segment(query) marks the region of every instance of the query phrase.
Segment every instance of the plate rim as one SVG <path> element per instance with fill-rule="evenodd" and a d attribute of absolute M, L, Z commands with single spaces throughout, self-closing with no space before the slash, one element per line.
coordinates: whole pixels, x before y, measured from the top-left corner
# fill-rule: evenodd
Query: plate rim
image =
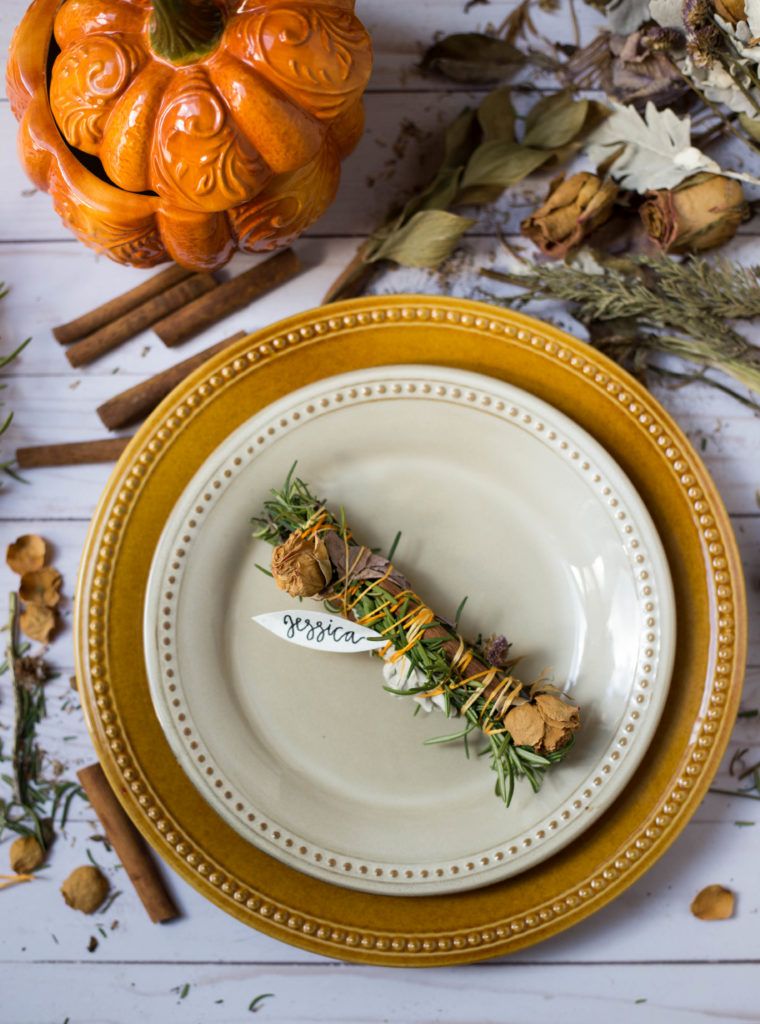
<path fill-rule="evenodd" d="M 727 744 L 739 704 L 747 641 L 747 613 L 742 570 L 731 525 L 717 490 L 699 456 L 667 412 L 637 381 L 601 353 L 553 326 L 515 312 L 470 300 L 412 295 L 359 298 L 300 313 L 244 338 L 187 378 L 139 428 L 110 477 L 88 531 L 77 587 L 75 611 L 75 661 L 85 719 L 107 776 L 125 809 L 147 840 L 191 884 L 228 913 L 272 936 L 321 954 L 371 964 L 429 966 L 467 962 L 511 952 L 562 931 L 610 901 L 639 877 L 675 841 L 709 786 Z M 661 486 L 689 507 L 688 521 L 663 539 L 667 551 L 682 541 L 698 556 L 699 582 L 706 586 L 693 610 L 707 619 L 714 645 L 695 654 L 705 671 L 698 700 L 701 735 L 685 735 L 678 751 L 666 749 L 657 770 L 657 807 L 623 835 L 626 820 L 615 822 L 614 845 L 585 875 L 581 885 L 569 886 L 560 869 L 566 850 L 556 856 L 536 880 L 536 907 L 504 916 L 503 883 L 476 892 L 483 900 L 460 902 L 473 919 L 460 927 L 432 925 L 401 931 L 399 906 L 442 900 L 456 920 L 461 897 L 421 898 L 420 902 L 362 895 L 358 908 L 344 898 L 346 891 L 319 883 L 306 886 L 296 871 L 278 872 L 266 857 L 267 885 L 278 893 L 286 879 L 292 895 L 287 903 L 260 891 L 260 883 L 227 877 L 208 862 L 189 834 L 179 833 L 154 786 L 134 760 L 133 738 L 122 731 L 122 709 L 113 703 L 110 645 L 125 642 L 114 630 L 112 575 L 118 573 L 118 603 L 141 601 L 139 570 L 121 557 L 130 507 L 168 441 L 181 447 L 184 430 L 201 405 L 209 404 L 211 422 L 219 426 L 212 399 L 253 369 L 262 371 L 256 386 L 272 387 L 270 371 L 297 348 L 306 380 L 318 378 L 314 347 L 324 343 L 332 356 L 343 351 L 341 333 L 353 332 L 352 359 L 364 352 L 364 365 L 389 361 L 373 359 L 379 332 L 388 324 L 401 327 L 412 351 L 428 346 L 424 330 L 438 326 L 435 356 L 407 360 L 469 366 L 495 375 L 528 373 L 525 353 L 534 352 L 542 397 L 556 405 L 585 390 L 589 411 L 619 409 L 622 417 L 611 414 L 608 422 L 620 435 L 638 431 L 644 457 L 662 464 Z M 320 884 L 330 892 L 329 917 L 302 904 L 317 895 Z M 352 926 L 349 914 L 363 907 L 372 925 Z M 480 919 L 494 901 L 501 894 L 501 917 Z M 718 613 L 723 618 L 722 640 L 714 636 Z M 694 578 L 694 566 L 683 569 L 686 584 Z M 481 344 L 473 353 L 473 335 Z"/>
<path fill-rule="evenodd" d="M 205 458 L 174 503 L 154 550 L 145 593 L 142 633 L 149 687 L 154 709 L 175 756 L 210 807 L 250 843 L 293 867 L 328 882 L 357 890 L 412 898 L 467 890 L 501 881 L 539 864 L 577 838 L 603 814 L 629 782 L 648 749 L 661 718 L 670 685 L 675 648 L 675 600 L 668 561 L 655 524 L 632 481 L 611 454 L 581 426 L 537 396 L 504 381 L 459 368 L 417 364 L 398 364 L 359 369 L 327 377 L 295 390 L 263 408 L 239 425 Z M 622 719 L 600 757 L 562 803 L 529 828 L 491 848 L 476 849 L 450 862 L 448 875 L 429 881 L 419 878 L 401 880 L 408 871 L 447 869 L 445 863 L 388 862 L 325 846 L 287 829 L 253 802 L 247 806 L 201 737 L 201 730 L 185 704 L 173 635 L 177 625 L 173 615 L 160 616 L 163 604 L 176 609 L 183 582 L 183 560 L 204 520 L 195 513 L 206 493 L 210 510 L 236 478 L 235 461 L 244 469 L 255 463 L 254 437 L 261 434 L 256 450 L 277 443 L 267 437 L 267 426 L 286 420 L 298 406 L 300 423 L 306 405 L 316 406 L 315 418 L 348 410 L 346 390 L 360 389 L 355 401 L 372 403 L 379 395 L 360 397 L 362 387 L 377 381 L 392 388 L 394 380 L 417 388 L 394 397 L 407 401 L 447 401 L 468 409 L 466 392 L 488 394 L 490 403 L 501 403 L 501 410 L 489 409 L 476 399 L 471 408 L 496 417 L 501 425 L 513 422 L 527 436 L 535 436 L 557 458 L 567 463 L 600 504 L 606 503 L 598 492 L 603 485 L 625 512 L 605 508 L 624 549 L 635 588 L 642 632 L 634 675 L 638 675 L 649 658 L 653 665 L 644 689 L 631 680 Z M 657 601 L 655 658 L 644 654 L 645 606 Z M 448 395 L 429 397 L 420 390 L 425 384 L 448 386 Z M 319 399 L 338 391 L 344 400 L 337 404 L 331 396 L 329 410 L 319 411 Z M 263 834 L 242 816 L 251 812 L 268 826 Z M 638 532 L 630 551 L 622 533 L 632 525 Z M 173 656 L 170 681 L 162 657 L 163 648 Z M 350 863 L 351 875 L 341 875 L 339 864 Z M 639 570 L 648 577 L 645 585 L 635 580 Z M 584 474 L 596 471 L 595 486 Z M 563 454 L 569 442 L 576 456 Z M 612 745 L 626 744 L 610 757 Z M 240 800 L 241 811 L 234 811 L 232 800 Z M 527 412 L 529 426 L 520 420 Z M 655 594 L 647 594 L 655 580 Z"/>

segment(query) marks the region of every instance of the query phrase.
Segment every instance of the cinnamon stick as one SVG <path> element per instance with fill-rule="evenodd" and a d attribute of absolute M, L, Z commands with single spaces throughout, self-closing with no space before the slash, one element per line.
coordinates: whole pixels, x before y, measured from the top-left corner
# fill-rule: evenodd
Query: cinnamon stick
<path fill-rule="evenodd" d="M 61 344 L 67 344 L 81 339 L 117 319 L 146 301 L 179 283 L 191 275 L 192 271 L 178 265 L 174 264 L 133 288 L 75 319 L 52 328 L 53 335 Z"/>
<path fill-rule="evenodd" d="M 199 298 L 155 323 L 153 329 L 167 346 L 173 347 L 196 335 L 221 319 L 246 306 L 255 299 L 281 285 L 296 275 L 301 269 L 300 260 L 292 249 L 286 249 L 245 272 L 221 284 L 212 292 Z"/>
<path fill-rule="evenodd" d="M 97 413 L 104 425 L 111 430 L 118 429 L 143 418 L 163 400 L 179 382 L 213 356 L 235 342 L 246 336 L 246 332 L 241 330 L 191 357 L 116 395 L 98 407 Z"/>
<path fill-rule="evenodd" d="M 217 288 L 217 282 L 210 273 L 199 273 L 191 275 L 172 287 L 159 293 L 93 333 L 71 345 L 65 352 L 72 366 L 76 367 L 90 363 L 169 314 Z"/>
<path fill-rule="evenodd" d="M 73 465 L 117 461 L 131 439 L 130 436 L 78 442 L 25 447 L 16 450 L 16 460 L 20 469 Z"/>
<path fill-rule="evenodd" d="M 106 836 L 118 856 L 153 923 L 164 922 L 178 917 L 179 913 L 166 888 L 152 856 L 144 840 L 126 813 L 110 786 L 100 764 L 96 763 L 80 770 L 77 774 L 80 782 L 91 804 L 103 827 Z"/>

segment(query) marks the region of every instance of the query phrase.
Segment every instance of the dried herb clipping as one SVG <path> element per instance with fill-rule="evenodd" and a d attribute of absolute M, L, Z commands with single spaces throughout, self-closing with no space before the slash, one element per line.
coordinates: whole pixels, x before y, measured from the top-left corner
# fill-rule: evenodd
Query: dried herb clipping
<path fill-rule="evenodd" d="M 75 869 L 66 879 L 62 885 L 60 890 L 68 906 L 85 914 L 94 914 L 104 902 L 109 893 L 110 887 L 108 880 L 96 866 L 86 865 Z"/>
<path fill-rule="evenodd" d="M 673 189 L 656 190 L 647 194 L 649 199 L 640 207 L 640 215 L 647 234 L 661 251 L 668 253 L 700 252 L 719 246 L 732 239 L 740 225 L 749 215 L 741 183 L 718 175 L 700 174 L 689 178 Z"/>
<path fill-rule="evenodd" d="M 619 190 L 613 182 L 603 180 L 595 174 L 580 172 L 567 179 L 560 177 L 551 183 L 549 193 L 545 202 L 521 223 L 521 232 L 537 245 L 544 254 L 552 258 L 562 259 L 581 244 L 583 240 L 597 228 L 607 221 L 611 213 Z"/>
<path fill-rule="evenodd" d="M 20 645 L 18 634 L 18 596 L 13 592 L 9 598 L 9 607 L 5 670 L 9 673 L 14 703 L 14 724 L 12 749 L 10 754 L 11 774 L 3 777 L 11 791 L 9 795 L 0 797 L 0 838 L 7 829 L 22 837 L 33 837 L 41 849 L 47 850 L 52 839 L 54 822 L 64 827 L 73 799 L 82 793 L 77 783 L 59 779 L 53 771 L 46 776 L 44 755 L 37 741 L 37 728 L 46 714 L 46 684 L 55 676 L 44 658 L 26 653 L 29 644 Z"/>
<path fill-rule="evenodd" d="M 699 892 L 692 902 L 690 908 L 692 914 L 701 920 L 709 921 L 730 919 L 733 915 L 735 906 L 735 894 L 730 890 L 720 885 L 714 884 L 706 887 Z"/>
<path fill-rule="evenodd" d="M 451 208 L 480 205 L 494 201 L 507 188 L 516 184 L 541 167 L 566 160 L 580 149 L 582 140 L 606 115 L 606 108 L 594 100 L 576 100 L 565 90 L 543 97 L 528 112 L 524 119 L 521 138 L 517 138 L 517 119 L 508 89 L 502 88 L 486 95 L 476 110 L 466 108 L 446 130 L 442 161 L 435 176 L 361 246 L 354 260 L 327 292 L 325 303 L 355 295 L 367 285 L 372 267 L 386 261 L 412 267 L 436 268 L 454 251 L 473 220 L 453 212 Z"/>
<path fill-rule="evenodd" d="M 722 260 L 711 263 L 700 257 L 691 257 L 680 263 L 665 256 L 636 256 L 610 258 L 601 263 L 589 256 L 580 262 L 563 265 L 532 264 L 524 261 L 518 274 L 485 269 L 482 276 L 521 288 L 521 295 L 503 298 L 488 292 L 490 300 L 520 307 L 533 300 L 552 299 L 567 303 L 573 315 L 588 328 L 592 343 L 633 372 L 640 374 L 647 368 L 658 371 L 652 357 L 658 353 L 675 355 L 698 364 L 699 372 L 692 378 L 717 386 L 746 402 L 738 393 L 705 374 L 708 369 L 718 370 L 752 391 L 760 393 L 760 349 L 739 332 L 732 320 L 753 320 L 760 315 L 760 269 Z"/>
<path fill-rule="evenodd" d="M 284 558 L 308 556 L 306 567 L 299 566 L 290 594 L 303 595 L 303 574 L 309 573 L 308 588 L 329 610 L 382 633 L 388 641 L 378 653 L 385 659 L 384 672 L 389 693 L 412 697 L 428 711 L 435 704 L 462 724 L 453 734 L 436 738 L 432 743 L 463 742 L 466 752 L 468 741 L 482 742 L 496 776 L 495 792 L 509 806 L 517 779 L 525 776 L 537 792 L 545 772 L 568 755 L 580 724 L 579 709 L 543 678 L 527 686 L 513 674 L 515 660 L 507 660 L 509 646 L 504 638 L 493 638 L 484 645 L 471 643 L 460 636 L 455 624 L 435 614 L 413 590 L 409 582 L 390 561 L 355 540 L 343 517 L 336 518 L 295 474 L 292 468 L 281 490 L 273 490 L 262 511 L 253 521 L 256 536 L 275 546 L 271 567 L 276 578 Z M 329 573 L 320 564 L 326 552 L 330 561 Z M 292 580 L 290 574 L 283 581 L 287 590 Z M 320 542 L 319 558 L 315 552 L 315 540 Z"/>

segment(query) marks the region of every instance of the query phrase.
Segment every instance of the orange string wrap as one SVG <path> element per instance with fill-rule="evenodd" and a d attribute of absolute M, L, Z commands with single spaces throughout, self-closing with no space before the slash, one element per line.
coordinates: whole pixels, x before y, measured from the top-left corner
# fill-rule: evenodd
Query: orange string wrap
<path fill-rule="evenodd" d="M 522 702 L 521 693 L 524 685 L 509 673 L 499 680 L 500 669 L 495 666 L 467 675 L 467 671 L 476 654 L 458 633 L 454 633 L 452 638 L 458 640 L 458 648 L 450 660 L 452 671 L 459 674 L 460 678 L 424 691 L 425 696 L 431 697 L 477 683 L 479 684 L 460 710 L 463 715 L 487 691 L 487 698 L 479 713 L 482 729 L 487 735 L 508 732 L 502 723 L 506 713 L 517 701 Z M 391 640 L 377 652 L 384 658 L 392 651 L 390 662 L 396 662 L 409 653 L 422 638 L 427 627 L 437 621 L 437 616 L 413 590 L 407 588 L 391 596 L 376 608 L 354 621 L 369 628 L 389 613 L 393 615 L 406 604 L 412 605 L 400 617 L 380 631 L 383 636 L 400 627 L 406 631 L 406 642 L 402 648 L 395 648 Z M 350 531 L 345 530 L 344 537 L 347 570 L 343 578 L 337 582 L 345 584 L 339 597 L 345 618 L 376 587 L 381 586 L 392 574 L 393 566 L 390 562 L 383 575 L 364 584 L 363 581 L 349 582 L 352 570 L 366 549 L 361 548 L 352 566 L 348 565 Z M 323 511 L 302 531 L 307 537 L 338 528 Z M 541 676 L 532 686 L 529 693 L 556 691 Z"/>

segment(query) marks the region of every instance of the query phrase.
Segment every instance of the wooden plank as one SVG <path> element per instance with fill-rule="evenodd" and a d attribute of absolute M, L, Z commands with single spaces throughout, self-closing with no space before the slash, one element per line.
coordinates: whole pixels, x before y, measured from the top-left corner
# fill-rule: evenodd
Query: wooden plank
<path fill-rule="evenodd" d="M 482 31 L 492 26 L 498 26 L 519 0 L 492 0 L 469 7 L 464 0 L 418 0 L 414 3 L 392 2 L 379 3 L 375 0 L 357 0 L 356 13 L 363 21 L 372 38 L 374 53 L 374 66 L 370 89 L 414 89 L 422 85 L 428 87 L 430 80 L 421 76 L 416 67 L 422 53 L 437 33 L 463 31 Z M 0 10 L 0 72 L 4 80 L 7 49 L 14 28 L 21 19 L 28 5 L 27 0 L 4 0 Z M 564 11 L 544 12 L 538 9 L 535 15 L 536 24 L 551 39 L 572 42 L 572 34 Z M 584 4 L 578 4 L 578 16 L 584 35 L 588 36 L 601 21 L 599 14 Z M 446 83 L 442 82 L 439 87 L 446 88 Z"/>
<path fill-rule="evenodd" d="M 16 1024 L 69 1019 L 73 1024 L 118 1019 L 112 1015 L 117 1006 L 120 1020 L 146 1019 L 166 1021 L 238 1022 L 247 1019 L 252 1000 L 267 993 L 256 1010 L 264 1021 L 346 1024 L 387 1021 L 403 1024 L 476 1020 L 481 1024 L 503 1024 L 504 1020 L 556 1024 L 559 1006 L 563 1018 L 571 1021 L 613 1019 L 620 1024 L 673 1024 L 697 1024 L 707 1017 L 726 1021 L 758 1021 L 751 998 L 757 974 L 756 964 L 629 965 L 608 969 L 511 965 L 481 966 L 431 971 L 402 971 L 322 964 L 294 971 L 285 966 L 258 967 L 183 964 L 97 965 L 98 950 L 91 962 L 39 964 L 13 968 L 13 988 L 1 1012 L 3 1021 Z"/>
<path fill-rule="evenodd" d="M 610 962 L 697 959 L 742 959 L 754 948 L 756 915 L 760 910 L 755 868 L 760 854 L 760 806 L 753 801 L 709 794 L 675 847 L 638 883 L 607 908 L 568 933 L 510 959 L 509 963 L 590 963 L 599 958 Z M 89 936 L 94 933 L 101 943 L 92 959 L 135 961 L 217 961 L 313 963 L 319 959 L 252 932 L 217 910 L 169 871 L 170 886 L 185 917 L 172 928 L 169 942 L 166 930 L 152 926 L 116 866 L 116 858 L 90 837 L 101 831 L 86 806 L 77 802 L 72 808 L 72 819 L 55 848 L 50 868 L 39 882 L 2 893 L 5 919 L 16 922 L 14 928 L 0 928 L 0 961 L 26 963 L 48 959 L 83 960 Z M 2 523 L 2 546 L 22 532 L 40 532 L 53 547 L 52 561 L 64 575 L 63 628 L 50 649 L 50 661 L 60 669 L 60 676 L 48 685 L 48 716 L 40 730 L 40 743 L 49 764 L 60 766 L 66 779 L 92 760 L 92 750 L 69 677 L 72 673 L 71 601 L 86 522 L 31 520 Z M 110 912 L 90 920 L 70 910 L 58 899 L 57 888 L 69 870 L 87 861 L 88 849 L 122 893 Z M 728 885 L 740 893 L 739 912 L 735 920 L 720 926 L 693 923 L 688 911 L 689 902 L 698 889 L 715 881 Z M 727 789 L 738 786 L 727 770 L 735 751 L 749 748 L 745 759 L 760 758 L 760 717 L 739 719 L 716 785 Z M 747 710 L 760 708 L 760 667 L 749 671 L 742 706 Z M 0 736 L 8 736 L 12 709 L 0 677 Z M 760 552 L 760 518 L 743 521 L 752 530 L 746 541 L 749 554 Z M 0 568 L 0 593 L 7 593 L 18 581 L 3 564 Z M 753 627 L 760 623 L 759 589 L 751 587 Z M 760 644 L 755 640 L 752 654 L 760 666 Z M 752 580 L 760 579 L 760 562 L 756 561 Z M 108 932 L 105 941 L 95 928 L 98 923 Z M 7 847 L 0 843 L 0 872 Z M 109 925 L 116 919 L 120 925 L 112 932 Z"/>

